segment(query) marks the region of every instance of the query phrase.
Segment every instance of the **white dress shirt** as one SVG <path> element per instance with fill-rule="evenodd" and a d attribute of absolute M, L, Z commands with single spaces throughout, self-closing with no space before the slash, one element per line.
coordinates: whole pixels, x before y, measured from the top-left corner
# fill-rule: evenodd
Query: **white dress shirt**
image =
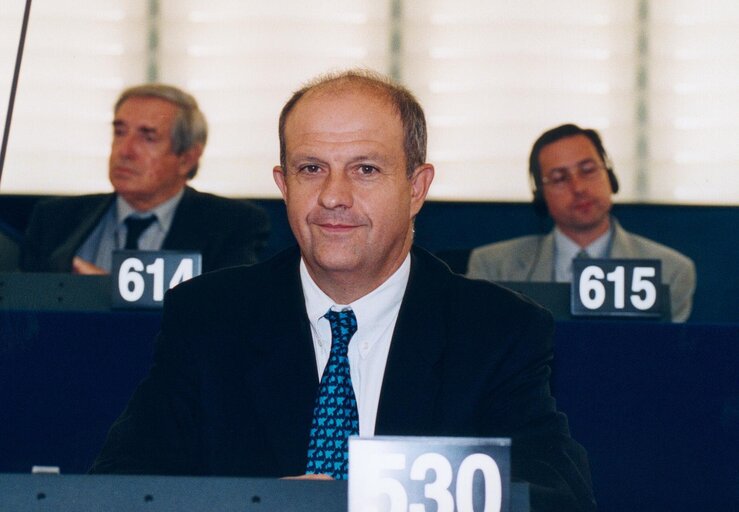
<path fill-rule="evenodd" d="M 324 316 L 330 308 L 339 311 L 348 307 L 354 311 L 357 322 L 357 331 L 349 342 L 348 353 L 352 382 L 358 408 L 360 436 L 374 436 L 375 425 L 384 371 L 395 325 L 410 273 L 410 255 L 408 255 L 397 271 L 380 286 L 367 295 L 347 305 L 337 304 L 320 289 L 310 276 L 302 258 L 300 265 L 300 274 L 307 311 L 310 322 L 318 371 L 320 379 L 330 356 L 331 340 L 330 323 Z"/>
<path fill-rule="evenodd" d="M 572 261 L 582 249 L 584 250 L 589 258 L 605 258 L 609 257 L 610 253 L 613 228 L 612 227 L 586 247 L 582 248 L 576 243 L 555 227 L 554 232 L 554 281 L 568 283 L 572 281 Z"/>

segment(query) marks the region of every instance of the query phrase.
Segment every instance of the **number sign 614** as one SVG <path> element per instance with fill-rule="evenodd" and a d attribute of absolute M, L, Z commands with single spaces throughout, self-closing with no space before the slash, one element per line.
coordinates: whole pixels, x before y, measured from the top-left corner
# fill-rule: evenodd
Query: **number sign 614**
<path fill-rule="evenodd" d="M 116 251 L 113 255 L 112 275 L 114 275 L 112 303 L 114 307 L 145 308 L 156 308 L 161 306 L 166 290 L 201 273 L 201 256 L 197 253 L 174 251 Z"/>

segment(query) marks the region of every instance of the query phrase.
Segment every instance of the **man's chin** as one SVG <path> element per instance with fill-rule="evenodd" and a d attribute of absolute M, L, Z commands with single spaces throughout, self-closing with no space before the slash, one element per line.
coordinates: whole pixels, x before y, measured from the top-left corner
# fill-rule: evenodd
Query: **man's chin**
<path fill-rule="evenodd" d="M 336 255 L 332 255 L 331 257 L 317 258 L 316 262 L 318 267 L 323 271 L 327 273 L 349 273 L 359 269 L 359 262 L 354 258 L 346 258 L 336 257 Z"/>
<path fill-rule="evenodd" d="M 132 175 L 117 175 L 112 177 L 111 175 L 110 182 L 114 189 L 119 192 L 128 192 L 132 193 L 137 190 L 137 186 L 138 180 Z"/>
<path fill-rule="evenodd" d="M 608 225 L 608 215 L 604 216 L 599 216 L 596 218 L 580 218 L 571 223 L 571 228 L 575 231 L 583 233 L 602 230 L 606 229 Z"/>
<path fill-rule="evenodd" d="M 138 174 L 134 171 L 127 169 L 115 169 L 109 172 L 109 180 L 115 187 L 117 183 L 123 184 L 128 183 L 138 178 Z"/>
<path fill-rule="evenodd" d="M 318 272 L 327 273 L 336 273 L 351 272 L 357 270 L 360 266 L 360 262 L 357 254 L 350 250 L 345 250 L 340 247 L 336 247 L 328 246 L 317 251 L 303 252 L 303 257 L 308 267 L 313 269 Z"/>

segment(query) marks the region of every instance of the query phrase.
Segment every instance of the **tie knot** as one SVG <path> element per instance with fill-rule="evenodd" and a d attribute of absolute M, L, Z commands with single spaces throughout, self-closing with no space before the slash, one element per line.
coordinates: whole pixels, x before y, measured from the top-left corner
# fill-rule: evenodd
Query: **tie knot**
<path fill-rule="evenodd" d="M 156 219 L 156 215 L 150 215 L 146 217 L 141 217 L 129 216 L 124 219 L 124 222 L 126 226 L 126 240 L 124 249 L 129 250 L 134 250 L 138 249 L 138 241 L 141 235 Z"/>
<path fill-rule="evenodd" d="M 332 351 L 337 344 L 346 347 L 357 329 L 357 323 L 355 313 L 350 309 L 346 309 L 341 311 L 330 310 L 323 316 L 329 320 L 332 334 Z"/>

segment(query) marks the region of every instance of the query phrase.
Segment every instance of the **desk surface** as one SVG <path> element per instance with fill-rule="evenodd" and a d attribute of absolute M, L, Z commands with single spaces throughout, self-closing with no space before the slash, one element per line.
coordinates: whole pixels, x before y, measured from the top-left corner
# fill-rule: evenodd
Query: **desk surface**
<path fill-rule="evenodd" d="M 335 481 L 310 481 L 246 478 L 213 478 L 145 476 L 79 475 L 34 475 L 0 474 L 0 510 L 18 512 L 46 510 L 57 512 L 96 512 L 103 510 L 110 512 L 133 512 L 139 510 L 149 512 L 232 512 L 347 512 L 347 482 Z M 529 512 L 529 485 L 515 482 L 511 484 L 511 512 Z"/>
<path fill-rule="evenodd" d="M 678 324 L 588 321 L 558 323 L 555 338 L 555 359 L 552 384 L 560 408 L 568 414 L 573 436 L 587 448 L 590 457 L 595 491 L 602 510 L 730 510 L 739 505 L 739 371 L 739 324 Z M 101 445 L 107 431 L 150 366 L 154 337 L 159 325 L 159 313 L 143 312 L 0 311 L 0 407 L 5 421 L 0 422 L 0 472 L 28 472 L 33 464 L 60 466 L 63 473 L 85 473 Z"/>
<path fill-rule="evenodd" d="M 103 510 L 110 512 L 208 512 L 214 510 L 221 512 L 347 512 L 347 487 L 345 482 L 332 481 L 293 481 L 274 479 L 170 477 L 158 476 L 68 475 L 38 475 L 0 474 L 0 510 L 18 512 L 46 510 L 57 512 L 97 512 Z"/>
<path fill-rule="evenodd" d="M 106 312 L 111 311 L 112 284 L 110 276 L 82 276 L 60 273 L 0 273 L 0 310 L 84 311 Z M 499 284 L 527 295 L 537 302 L 548 308 L 559 321 L 572 319 L 570 300 L 571 288 L 569 284 L 540 282 L 503 282 Z M 669 301 L 664 301 L 660 319 L 636 319 L 636 321 L 658 321 L 669 320 L 671 316 Z M 662 294 L 668 297 L 670 288 L 666 285 L 662 285 Z"/>

